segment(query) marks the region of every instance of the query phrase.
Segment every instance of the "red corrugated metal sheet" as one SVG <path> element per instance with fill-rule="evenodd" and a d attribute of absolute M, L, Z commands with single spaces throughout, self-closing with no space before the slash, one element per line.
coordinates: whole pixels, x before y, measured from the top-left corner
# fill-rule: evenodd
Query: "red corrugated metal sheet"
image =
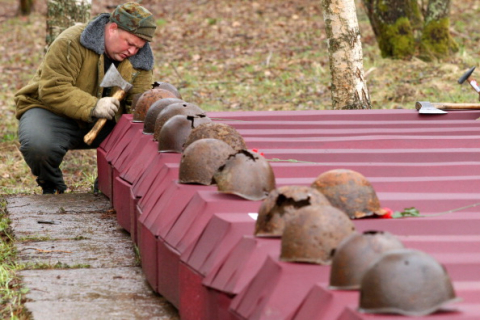
<path fill-rule="evenodd" d="M 231 195 L 219 194 L 214 186 L 183 185 L 177 183 L 180 154 L 158 153 L 157 143 L 142 133 L 143 124 L 132 123 L 131 116 L 124 116 L 98 151 L 99 184 L 102 191 L 112 200 L 122 226 L 131 232 L 140 249 L 143 269 L 149 282 L 155 290 L 171 300 L 178 308 L 183 319 L 390 319 L 396 316 L 375 316 L 358 313 L 358 291 L 337 291 L 328 289 L 329 266 L 279 262 L 280 240 L 253 237 L 254 220 L 247 213 L 257 212 L 261 201 L 249 201 Z M 434 314 L 433 318 L 452 319 L 480 319 L 480 236 L 480 140 L 480 111 L 457 111 L 442 115 L 419 115 L 415 110 L 354 110 L 348 111 L 224 112 L 208 113 L 212 119 L 235 127 L 244 138 L 249 148 L 260 149 L 270 161 L 276 177 L 277 185 L 310 185 L 319 174 L 332 169 L 350 169 L 360 172 L 372 183 L 383 206 L 398 211 L 411 207 L 418 209 L 424 217 L 397 219 L 367 219 L 354 221 L 357 231 L 374 230 L 388 231 L 397 236 L 408 247 L 427 252 L 444 265 L 451 276 L 456 292 L 464 301 L 456 304 L 458 312 Z"/>

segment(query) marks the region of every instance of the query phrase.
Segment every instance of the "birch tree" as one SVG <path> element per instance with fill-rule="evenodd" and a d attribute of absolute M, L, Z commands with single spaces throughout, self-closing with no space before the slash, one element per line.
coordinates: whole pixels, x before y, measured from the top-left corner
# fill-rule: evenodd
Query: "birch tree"
<path fill-rule="evenodd" d="M 331 91 L 332 95 L 332 105 L 334 109 L 371 109 L 371 104 L 366 82 L 364 78 L 363 55 L 361 39 L 354 0 L 322 0 L 323 13 L 326 27 L 330 68 L 332 79 Z"/>
<path fill-rule="evenodd" d="M 47 4 L 47 24 L 46 41 L 47 47 L 51 44 L 60 33 L 69 27 L 74 25 L 77 23 L 85 23 L 90 19 L 91 5 L 91 0 L 49 0 Z"/>

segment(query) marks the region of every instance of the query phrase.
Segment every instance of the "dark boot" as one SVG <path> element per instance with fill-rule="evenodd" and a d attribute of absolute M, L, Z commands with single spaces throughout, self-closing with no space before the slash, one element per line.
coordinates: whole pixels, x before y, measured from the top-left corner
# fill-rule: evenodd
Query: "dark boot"
<path fill-rule="evenodd" d="M 42 194 L 63 194 L 64 192 L 63 190 L 59 190 L 55 185 L 50 182 L 36 179 L 38 184 L 42 189 Z"/>
<path fill-rule="evenodd" d="M 98 180 L 98 176 L 97 176 L 94 182 L 93 189 L 93 191 L 94 195 L 98 195 L 99 193 Z"/>

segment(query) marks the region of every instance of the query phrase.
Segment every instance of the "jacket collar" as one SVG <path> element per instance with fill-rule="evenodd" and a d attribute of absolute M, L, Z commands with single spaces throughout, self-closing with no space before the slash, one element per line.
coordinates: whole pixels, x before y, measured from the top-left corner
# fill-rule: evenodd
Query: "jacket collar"
<path fill-rule="evenodd" d="M 80 39 L 80 43 L 85 47 L 100 55 L 104 53 L 105 49 L 104 32 L 104 27 L 109 21 L 110 13 L 103 13 L 88 23 L 82 33 Z M 154 57 L 149 43 L 147 42 L 138 52 L 136 55 L 128 58 L 132 65 L 135 69 L 152 70 L 154 65 Z"/>

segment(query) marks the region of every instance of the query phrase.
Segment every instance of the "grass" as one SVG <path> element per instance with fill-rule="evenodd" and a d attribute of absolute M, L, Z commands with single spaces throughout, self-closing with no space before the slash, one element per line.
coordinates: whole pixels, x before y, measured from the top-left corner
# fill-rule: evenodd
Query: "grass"
<path fill-rule="evenodd" d="M 155 40 L 151 44 L 155 54 L 154 80 L 171 83 L 179 89 L 185 101 L 195 103 L 207 111 L 331 109 L 330 74 L 321 4 L 319 0 L 277 1 L 264 0 L 250 1 L 202 1 L 168 0 L 162 2 L 143 0 L 142 3 L 156 15 L 158 26 Z M 45 13 L 46 0 L 37 0 L 37 11 L 28 17 L 16 17 L 18 0 L 0 0 L 0 26 L 2 37 L 0 61 L 0 111 L 3 115 L 0 130 L 0 233 L 1 237 L 0 258 L 0 318 L 22 319 L 26 317 L 21 305 L 25 292 L 20 289 L 16 271 L 25 267 L 16 264 L 12 236 L 9 230 L 3 195 L 14 194 L 32 194 L 40 192 L 21 155 L 16 134 L 18 123 L 15 118 L 14 93 L 28 82 L 43 57 L 45 41 Z M 477 94 L 466 84 L 460 86 L 456 81 L 468 67 L 479 65 L 480 5 L 474 1 L 451 0 L 451 33 L 461 48 L 457 54 L 445 60 L 426 63 L 416 59 L 401 61 L 381 58 L 374 36 L 360 1 L 357 1 L 357 13 L 363 46 L 364 68 L 373 109 L 414 108 L 414 101 L 477 102 Z M 95 149 L 68 152 L 62 166 L 69 192 L 91 192 L 96 173 Z M 106 11 L 102 1 L 93 1 L 92 15 Z"/>
<path fill-rule="evenodd" d="M 30 235 L 28 236 L 16 238 L 16 241 L 19 242 L 36 242 L 49 241 L 53 240 L 50 236 L 36 235 Z"/>
<path fill-rule="evenodd" d="M 19 265 L 19 269 L 24 270 L 40 270 L 61 269 L 87 269 L 91 267 L 91 265 L 87 264 L 78 264 L 70 265 L 65 263 L 59 262 L 54 263 L 36 262 L 30 262 L 25 264 Z"/>
<path fill-rule="evenodd" d="M 27 290 L 21 287 L 21 281 L 16 272 L 22 268 L 16 263 L 16 252 L 13 239 L 9 225 L 10 222 L 6 213 L 6 201 L 2 198 L 0 201 L 0 261 L 3 261 L 0 265 L 0 319 L 28 319 L 28 316 L 23 307 L 24 297 L 27 292 Z"/>

